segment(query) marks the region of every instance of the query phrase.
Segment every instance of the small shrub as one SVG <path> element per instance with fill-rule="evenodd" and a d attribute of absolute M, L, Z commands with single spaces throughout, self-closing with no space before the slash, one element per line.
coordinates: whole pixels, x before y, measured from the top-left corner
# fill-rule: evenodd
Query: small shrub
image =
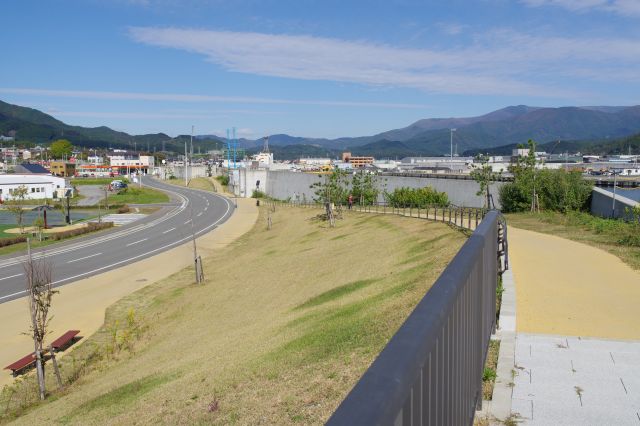
<path fill-rule="evenodd" d="M 127 205 L 123 205 L 117 209 L 117 213 L 120 214 L 122 214 L 130 212 L 130 207 Z"/>
<path fill-rule="evenodd" d="M 259 190 L 254 190 L 252 194 L 252 198 L 265 198 L 266 196 L 267 195 L 263 192 Z"/>
<path fill-rule="evenodd" d="M 104 222 L 100 223 L 94 222 L 90 222 L 86 227 L 82 228 L 74 229 L 57 233 L 51 234 L 51 239 L 56 240 L 60 240 L 81 235 L 92 232 L 110 228 L 113 227 L 113 222 Z"/>
<path fill-rule="evenodd" d="M 385 197 L 388 203 L 393 207 L 419 207 L 423 208 L 429 206 L 445 207 L 449 205 L 448 195 L 444 192 L 440 192 L 429 186 L 421 188 L 412 188 L 404 187 L 395 189 L 394 191 L 385 193 Z"/>
<path fill-rule="evenodd" d="M 26 242 L 27 238 L 26 236 L 18 236 L 14 237 L 9 237 L 0 239 L 0 247 L 4 247 L 12 245 L 21 243 Z"/>
<path fill-rule="evenodd" d="M 496 371 L 492 368 L 484 368 L 483 373 L 483 381 L 495 381 L 497 375 Z"/>
<path fill-rule="evenodd" d="M 229 183 L 229 176 L 227 175 L 221 175 L 216 177 L 216 181 L 217 179 L 222 185 L 227 186 Z"/>

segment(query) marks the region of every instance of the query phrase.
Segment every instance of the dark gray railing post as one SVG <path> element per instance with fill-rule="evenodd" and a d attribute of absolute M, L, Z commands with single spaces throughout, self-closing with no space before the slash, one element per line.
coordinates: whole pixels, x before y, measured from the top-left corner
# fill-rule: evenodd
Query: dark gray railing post
<path fill-rule="evenodd" d="M 328 421 L 328 425 L 466 425 L 472 425 L 476 406 L 481 403 L 482 375 L 491 333 L 495 324 L 495 295 L 498 273 L 498 211 L 489 211 L 476 229 L 397 332 Z M 461 224 L 465 217 L 461 211 Z"/>

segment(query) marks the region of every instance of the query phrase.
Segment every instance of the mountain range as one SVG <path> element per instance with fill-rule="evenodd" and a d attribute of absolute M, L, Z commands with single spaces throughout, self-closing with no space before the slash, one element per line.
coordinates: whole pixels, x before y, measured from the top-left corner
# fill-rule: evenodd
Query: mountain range
<path fill-rule="evenodd" d="M 432 118 L 419 120 L 406 127 L 387 131 L 370 136 L 331 139 L 298 137 L 285 134 L 269 135 L 269 145 L 277 159 L 291 159 L 303 156 L 326 156 L 335 157 L 345 150 L 349 150 L 355 155 L 369 155 L 381 158 L 427 155 L 449 155 L 451 134 L 458 153 L 492 152 L 504 153 L 512 147 L 532 139 L 540 144 L 551 143 L 555 149 L 565 150 L 572 146 L 602 150 L 618 149 L 611 139 L 625 146 L 634 145 L 631 136 L 640 133 L 640 106 L 605 106 L 548 108 L 520 105 L 507 107 L 481 116 L 457 118 Z M 182 152 L 189 136 L 183 135 L 173 138 L 163 133 L 134 136 L 105 127 L 90 128 L 68 125 L 40 111 L 6 103 L 0 101 L 0 134 L 15 133 L 17 140 L 38 143 L 46 143 L 64 137 L 77 146 L 103 148 L 131 148 L 135 145 L 140 149 Z M 226 144 L 226 139 L 213 135 L 199 135 L 194 140 L 194 149 L 203 151 L 223 148 Z M 250 152 L 260 151 L 264 140 L 239 139 L 239 146 Z M 627 137 L 631 142 L 621 142 Z"/>

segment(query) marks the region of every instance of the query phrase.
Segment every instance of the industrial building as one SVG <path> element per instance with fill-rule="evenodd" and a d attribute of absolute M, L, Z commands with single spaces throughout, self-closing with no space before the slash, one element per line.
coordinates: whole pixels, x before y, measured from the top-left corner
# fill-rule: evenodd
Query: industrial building
<path fill-rule="evenodd" d="M 26 199 L 49 199 L 58 198 L 65 188 L 65 179 L 60 177 L 30 174 L 31 175 L 4 174 L 6 175 L 0 175 L 0 199 L 3 201 L 9 200 L 13 198 L 13 194 L 19 187 L 23 186 L 27 188 Z"/>

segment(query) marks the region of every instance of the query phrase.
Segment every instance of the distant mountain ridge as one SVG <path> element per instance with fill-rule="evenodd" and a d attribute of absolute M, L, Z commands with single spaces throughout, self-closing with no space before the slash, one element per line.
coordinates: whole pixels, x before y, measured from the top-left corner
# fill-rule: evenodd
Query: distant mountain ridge
<path fill-rule="evenodd" d="M 450 153 L 451 129 L 455 128 L 453 139 L 459 153 L 470 150 L 486 149 L 510 144 L 525 143 L 530 138 L 542 143 L 560 140 L 594 140 L 629 136 L 640 132 L 640 106 L 602 106 L 550 108 L 519 105 L 504 108 L 481 116 L 460 118 L 434 118 L 420 120 L 404 128 L 391 130 L 370 136 L 352 138 L 324 139 L 304 138 L 281 135 L 270 136 L 269 145 L 308 145 L 328 148 L 336 151 L 349 150 L 355 153 L 373 155 L 377 157 L 401 157 L 409 152 L 413 155 L 441 155 Z M 244 140 L 240 142 L 248 148 L 255 148 L 262 145 L 261 140 L 254 141 Z"/>
<path fill-rule="evenodd" d="M 457 153 L 491 149 L 512 144 L 524 143 L 529 139 L 534 139 L 540 144 L 561 140 L 568 141 L 603 140 L 627 137 L 640 132 L 640 106 L 597 106 L 551 108 L 519 105 L 503 108 L 480 116 L 456 118 L 431 118 L 419 120 L 403 128 L 390 130 L 370 136 L 337 138 L 333 139 L 301 137 L 284 134 L 269 135 L 269 145 L 284 157 L 291 158 L 285 151 L 301 156 L 324 154 L 337 157 L 344 149 L 359 155 L 370 155 L 380 158 L 390 158 L 411 155 L 439 155 L 450 154 L 451 129 L 456 129 L 453 133 L 453 139 Z M 90 147 L 132 147 L 136 143 L 138 147 L 160 150 L 164 146 L 169 151 L 184 152 L 184 141 L 190 137 L 184 134 L 174 139 L 163 133 L 134 136 L 105 127 L 88 128 L 68 125 L 37 110 L 0 102 L 0 134 L 12 130 L 16 131 L 18 139 L 41 143 L 46 143 L 62 137 L 69 139 L 76 145 Z M 199 135 L 194 140 L 195 149 L 206 150 L 223 148 L 226 144 L 226 139 L 213 135 Z M 260 150 L 263 145 L 263 138 L 255 140 L 240 138 L 239 145 L 251 152 Z"/>
<path fill-rule="evenodd" d="M 135 146 L 141 150 L 160 151 L 164 145 L 167 151 L 183 152 L 184 141 L 189 139 L 189 135 L 183 135 L 173 138 L 163 133 L 138 135 L 131 135 L 102 126 L 94 128 L 68 125 L 41 111 L 34 109 L 10 104 L 0 101 L 0 134 L 7 134 L 11 131 L 15 131 L 18 141 L 27 141 L 39 144 L 46 144 L 62 138 L 67 139 L 77 146 L 92 148 L 105 148 L 109 147 L 131 149 Z M 218 139 L 206 138 L 194 142 L 194 149 L 207 150 L 223 147 L 223 143 Z"/>

